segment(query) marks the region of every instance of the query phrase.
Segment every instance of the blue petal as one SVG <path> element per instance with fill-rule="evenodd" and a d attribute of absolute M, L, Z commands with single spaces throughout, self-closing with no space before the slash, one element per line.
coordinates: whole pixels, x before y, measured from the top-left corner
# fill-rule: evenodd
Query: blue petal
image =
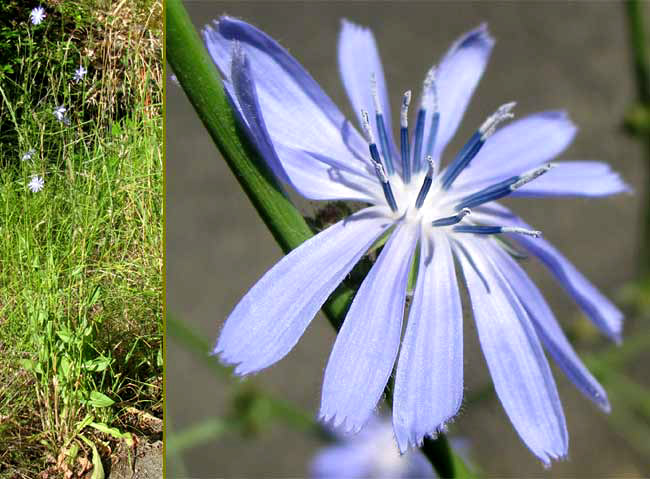
<path fill-rule="evenodd" d="M 597 290 L 565 257 L 548 242 L 540 238 L 529 238 L 522 235 L 513 235 L 513 237 L 528 250 L 542 261 L 579 305 L 587 315 L 601 330 L 615 341 L 620 342 L 621 338 L 623 315 L 617 307 Z"/>
<path fill-rule="evenodd" d="M 393 423 L 398 444 L 401 452 L 405 452 L 409 446 L 419 446 L 426 435 L 435 435 L 458 411 L 463 397 L 463 361 L 462 310 L 450 244 L 445 233 L 437 232 L 430 238 L 428 232 L 422 235 L 419 269 L 415 292 L 409 314 L 408 324 L 401 348 L 396 375 L 393 408 Z"/>
<path fill-rule="evenodd" d="M 523 269 L 500 247 L 491 244 L 487 247 L 492 251 L 491 258 L 510 284 L 529 314 L 533 324 L 545 347 L 568 377 L 581 392 L 605 411 L 609 413 L 610 407 L 606 392 L 586 368 L 567 339 L 550 308 L 541 293 Z"/>
<path fill-rule="evenodd" d="M 286 182 L 291 182 L 276 154 L 268 134 L 262 113 L 260 109 L 257 95 L 248 60 L 241 48 L 236 44 L 233 48 L 231 68 L 231 78 L 238 105 L 248 127 L 247 132 L 250 138 L 276 177 Z"/>
<path fill-rule="evenodd" d="M 347 161 L 351 168 L 355 168 L 362 174 L 366 174 L 370 177 L 373 172 L 367 158 L 367 143 L 343 116 L 341 112 L 300 64 L 283 48 L 267 35 L 249 24 L 229 17 L 222 17 L 214 28 L 207 25 L 203 31 L 204 40 L 213 60 L 224 76 L 225 81 L 229 82 L 232 41 L 239 41 L 249 59 L 252 76 L 256 86 L 259 103 L 270 137 L 274 144 L 278 142 L 295 149 L 316 152 L 325 156 Z"/>
<path fill-rule="evenodd" d="M 343 444 L 328 447 L 319 452 L 310 464 L 310 478 L 315 479 L 337 479 L 348 478 L 353 479 L 370 477 L 374 458 L 370 455 L 371 449 L 358 445 Z"/>
<path fill-rule="evenodd" d="M 237 365 L 235 373 L 243 375 L 258 371 L 273 364 L 285 356 L 293 347 L 330 294 L 344 278 L 379 235 L 391 224 L 372 207 L 361 211 L 321 232 L 288 254 L 257 282 L 235 308 L 225 323 L 214 351 L 225 363 Z"/>
<path fill-rule="evenodd" d="M 438 93 L 440 120 L 436 142 L 432 156 L 438 163 L 446 146 L 454 135 L 458 127 L 475 89 L 486 67 L 494 44 L 494 39 L 488 34 L 487 25 L 483 24 L 477 28 L 463 35 L 455 42 L 439 64 L 436 76 L 436 85 Z M 425 123 L 425 138 L 427 137 L 431 124 L 432 115 L 427 115 L 427 123 Z"/>
<path fill-rule="evenodd" d="M 338 59 L 341 78 L 355 113 L 360 124 L 362 123 L 361 109 L 369 111 L 369 118 L 375 137 L 379 142 L 379 135 L 376 124 L 375 111 L 371 87 L 371 76 L 374 72 L 376 79 L 378 96 L 393 156 L 397 158 L 397 152 L 392 138 L 391 115 L 390 103 L 382 64 L 373 33 L 369 28 L 362 27 L 344 19 L 342 25 L 338 45 Z"/>
<path fill-rule="evenodd" d="M 539 166 L 550 161 L 565 150 L 574 139 L 577 129 L 564 111 L 548 111 L 534 114 L 508 124 L 499 129 L 489 138 L 473 160 L 469 167 L 462 173 L 455 183 L 455 187 L 462 188 L 470 184 L 495 183 L 500 180 L 516 175 Z"/>
<path fill-rule="evenodd" d="M 577 196 L 598 197 L 632 191 L 630 187 L 623 181 L 618 173 L 612 170 L 608 164 L 594 161 L 569 161 L 556 163 L 554 167 L 545 174 L 514 192 L 511 196 L 528 197 L 567 196 Z"/>
<path fill-rule="evenodd" d="M 320 417 L 325 421 L 332 419 L 336 428 L 344 423 L 344 430 L 359 431 L 370 417 L 390 376 L 398 352 L 409 270 L 418 235 L 416 228 L 409 224 L 399 224 L 395 230 L 355 296 L 335 343 L 326 368 L 321 402 Z"/>
<path fill-rule="evenodd" d="M 512 233 L 511 238 L 520 244 L 532 254 L 539 258 L 581 308 L 590 320 L 605 334 L 616 342 L 620 344 L 623 320 L 623 313 L 610 301 L 554 247 L 543 238 L 534 238 Z M 482 209 L 489 214 L 482 214 L 476 209 L 472 215 L 478 220 L 493 224 L 497 224 L 532 229 L 528 224 L 504 207 L 492 202 L 489 207 Z"/>
<path fill-rule="evenodd" d="M 238 42 L 233 46 L 231 79 L 238 106 L 237 112 L 241 112 L 246 132 L 276 177 L 288 183 L 305 197 L 315 200 L 352 200 L 373 203 L 383 202 L 381 189 L 378 183 L 357 172 L 338 160 L 314 155 L 278 143 L 274 146 L 269 136 L 261 109 L 259 105 L 255 84 L 251 74 L 249 62 Z M 281 162 L 278 155 L 282 158 Z"/>
<path fill-rule="evenodd" d="M 512 289 L 499 272 L 494 270 L 485 257 L 484 245 L 486 240 L 467 238 L 458 243 L 456 254 L 460 260 L 469 292 L 480 341 L 497 394 L 506 412 L 523 441 L 542 462 L 548 465 L 552 460 L 566 456 L 568 448 L 568 436 L 564 417 L 556 386 L 536 333 L 525 310 Z"/>
<path fill-rule="evenodd" d="M 275 149 L 296 190 L 303 196 L 312 200 L 348 200 L 374 204 L 387 204 L 380 183 L 376 180 L 349 169 L 335 158 L 329 158 L 310 151 L 301 150 L 276 143 Z"/>

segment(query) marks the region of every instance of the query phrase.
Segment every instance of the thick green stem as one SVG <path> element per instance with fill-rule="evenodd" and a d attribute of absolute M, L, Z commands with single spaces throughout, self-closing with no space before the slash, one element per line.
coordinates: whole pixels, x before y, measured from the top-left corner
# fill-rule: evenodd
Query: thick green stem
<path fill-rule="evenodd" d="M 631 48 L 632 52 L 638 99 L 646 121 L 650 114 L 650 69 L 647 40 L 645 31 L 644 2 L 637 0 L 627 0 L 625 6 Z M 650 283 L 650 197 L 646 197 L 646 201 L 643 204 L 642 233 L 640 246 L 639 269 L 641 282 Z M 650 169 L 650 125 L 647 124 L 638 132 L 644 145 L 647 165 Z"/>
<path fill-rule="evenodd" d="M 227 99 L 217 70 L 197 34 L 180 0 L 167 0 L 166 5 L 166 56 L 187 96 L 236 178 L 285 254 L 314 235 L 306 221 L 290 201 L 280 185 L 265 166 L 263 161 L 241 132 L 234 117 Z M 355 291 L 342 284 L 330 297 L 322 309 L 332 325 L 338 331 Z M 431 443 L 441 446 L 422 449 L 438 472 L 447 477 L 459 477 L 453 466 L 458 460 L 449 458 L 452 453 L 447 446 L 443 435 Z"/>

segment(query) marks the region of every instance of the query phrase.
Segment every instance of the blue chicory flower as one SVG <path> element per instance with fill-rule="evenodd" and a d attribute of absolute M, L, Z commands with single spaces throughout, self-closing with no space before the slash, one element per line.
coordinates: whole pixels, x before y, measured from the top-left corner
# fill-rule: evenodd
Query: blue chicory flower
<path fill-rule="evenodd" d="M 34 193 L 40 192 L 44 187 L 44 178 L 38 175 L 33 175 L 30 180 L 30 181 L 27 186 L 30 191 Z"/>
<path fill-rule="evenodd" d="M 32 24 L 35 25 L 39 25 L 45 19 L 46 15 L 45 9 L 41 6 L 40 6 L 33 8 L 30 13 L 30 19 Z"/>
<path fill-rule="evenodd" d="M 359 434 L 351 435 L 340 435 L 336 444 L 328 446 L 320 450 L 312 460 L 310 466 L 310 477 L 321 479 L 367 478 L 380 479 L 403 479 L 416 478 L 421 479 L 437 477 L 428 461 L 419 450 L 411 450 L 401 456 L 396 446 L 391 422 L 374 416 Z"/>
<path fill-rule="evenodd" d="M 544 264 L 598 328 L 615 341 L 620 341 L 623 316 L 562 254 L 521 219 L 496 201 L 503 197 L 605 196 L 630 190 L 604 162 L 568 161 L 548 164 L 570 144 L 577 130 L 564 111 L 548 111 L 527 116 L 496 131 L 496 125 L 512 116 L 513 103 L 505 104 L 486 120 L 444 169 L 440 165 L 447 145 L 458 127 L 495 44 L 485 24 L 461 36 L 425 78 L 413 134 L 408 131 L 409 91 L 403 98 L 400 119 L 401 149 L 394 144 L 386 81 L 372 32 L 344 20 L 337 50 L 343 83 L 365 134 L 365 139 L 296 60 L 287 51 L 258 28 L 226 16 L 203 30 L 204 39 L 240 121 L 274 174 L 310 200 L 355 200 L 371 205 L 324 230 L 288 254 L 259 280 L 230 313 L 213 351 L 240 376 L 256 372 L 278 362 L 293 348 L 327 298 L 381 235 L 390 235 L 378 258 L 356 294 L 337 337 L 325 371 L 320 418 L 348 431 L 359 431 L 370 418 L 396 365 L 392 426 L 401 452 L 441 430 L 458 412 L 463 396 L 462 310 L 454 258 L 459 262 L 468 291 L 481 345 L 499 399 L 522 440 L 544 464 L 567 455 L 568 437 L 563 410 L 543 346 L 578 389 L 607 412 L 610 407 L 605 391 L 579 359 L 539 290 L 514 259 L 512 249 L 496 235 L 513 241 Z M 409 271 L 417 257 L 417 278 L 405 334 L 401 337 Z"/>
<path fill-rule="evenodd" d="M 83 66 L 79 66 L 79 68 L 75 70 L 74 76 L 73 77 L 73 81 L 77 83 L 81 81 L 85 75 L 86 75 L 87 71 Z"/>
<path fill-rule="evenodd" d="M 70 120 L 66 113 L 67 111 L 66 107 L 62 105 L 56 107 L 53 111 L 53 115 L 54 115 L 57 121 L 66 125 L 70 125 Z"/>
<path fill-rule="evenodd" d="M 28 161 L 32 159 L 36 152 L 35 149 L 30 149 L 22 155 L 21 160 L 22 161 Z"/>

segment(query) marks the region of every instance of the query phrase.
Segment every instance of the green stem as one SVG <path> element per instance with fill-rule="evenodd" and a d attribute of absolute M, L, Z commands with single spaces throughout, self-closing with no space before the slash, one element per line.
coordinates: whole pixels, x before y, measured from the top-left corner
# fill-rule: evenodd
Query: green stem
<path fill-rule="evenodd" d="M 650 68 L 648 62 L 648 54 L 645 31 L 643 13 L 643 4 L 638 0 L 627 0 L 625 4 L 634 64 L 634 69 L 636 78 L 638 99 L 644 105 L 650 105 Z"/>
<path fill-rule="evenodd" d="M 227 99 L 217 70 L 196 32 L 180 0 L 168 0 L 166 4 L 166 56 L 187 96 L 239 183 L 278 243 L 286 254 L 314 235 L 305 220 L 289 199 L 277 181 L 265 166 L 263 161 L 240 130 L 234 117 Z M 355 291 L 345 285 L 340 285 L 323 306 L 323 311 L 332 325 L 338 332 Z M 451 451 L 443 444 L 445 436 L 441 435 L 433 443 L 440 442 L 441 447 L 423 450 L 437 471 L 444 471 L 447 477 L 454 477 L 458 474 L 449 464 Z"/>
<path fill-rule="evenodd" d="M 184 452 L 206 442 L 215 440 L 227 432 L 231 427 L 228 422 L 218 418 L 211 418 L 206 420 L 202 420 L 194 425 L 170 435 L 166 449 L 167 454 L 177 457 L 181 457 Z"/>
<path fill-rule="evenodd" d="M 650 69 L 647 40 L 645 32 L 643 2 L 636 0 L 626 0 L 625 9 L 628 26 L 630 46 L 632 50 L 634 71 L 635 75 L 638 101 L 645 112 L 650 112 Z M 650 198 L 645 198 L 643 214 L 639 264 L 641 282 L 650 283 Z M 647 164 L 650 168 L 650 128 L 646 126 L 640 133 L 644 145 Z"/>

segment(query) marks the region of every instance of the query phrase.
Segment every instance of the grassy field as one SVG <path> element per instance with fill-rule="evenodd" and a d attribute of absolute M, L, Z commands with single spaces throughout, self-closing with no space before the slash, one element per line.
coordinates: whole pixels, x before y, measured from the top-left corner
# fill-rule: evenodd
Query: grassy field
<path fill-rule="evenodd" d="M 163 197 L 161 21 L 160 1 L 123 3 L 118 12 L 112 2 L 45 2 L 47 16 L 39 26 L 28 21 L 29 10 L 14 4 L 23 17 L 16 19 L 15 63 L 0 76 L 0 266 L 0 477 L 33 477 L 45 471 L 51 477 L 81 477 L 100 472 L 100 457 L 106 464 L 114 449 L 157 438 L 162 412 L 162 239 Z M 81 64 L 88 73 L 77 82 L 74 73 Z M 64 117 L 53 114 L 59 104 L 66 106 Z"/>

